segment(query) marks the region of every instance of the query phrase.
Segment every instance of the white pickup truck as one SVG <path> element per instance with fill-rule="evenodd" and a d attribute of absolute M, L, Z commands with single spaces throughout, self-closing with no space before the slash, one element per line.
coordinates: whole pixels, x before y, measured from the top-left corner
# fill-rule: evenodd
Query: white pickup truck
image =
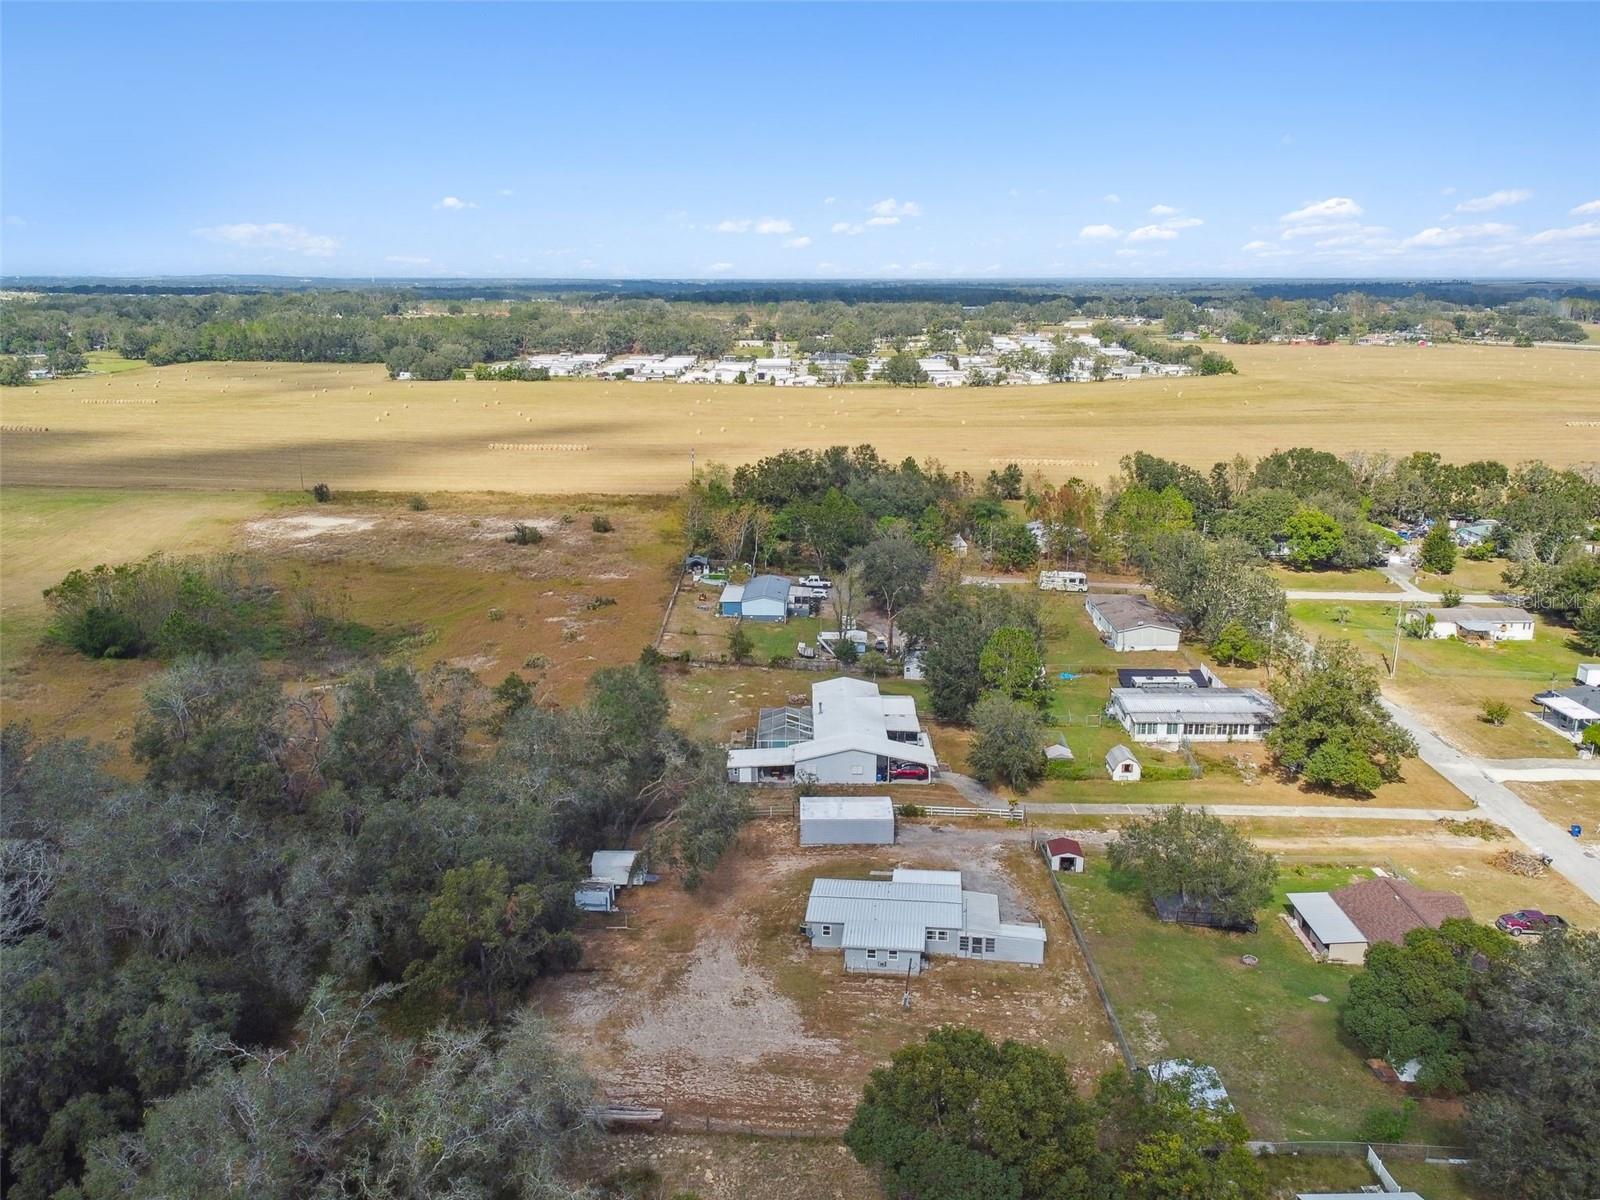
<path fill-rule="evenodd" d="M 801 587 L 820 589 L 825 590 L 831 588 L 831 581 L 814 574 L 805 577 L 798 581 Z"/>

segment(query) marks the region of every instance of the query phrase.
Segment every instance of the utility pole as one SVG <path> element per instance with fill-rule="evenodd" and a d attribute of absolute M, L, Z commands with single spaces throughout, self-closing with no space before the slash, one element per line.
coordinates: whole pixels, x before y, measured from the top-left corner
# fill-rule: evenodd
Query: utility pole
<path fill-rule="evenodd" d="M 1394 651 L 1391 662 L 1390 678 L 1394 679 L 1397 675 L 1400 652 L 1403 617 L 1406 610 L 1404 601 L 1397 603 L 1397 612 L 1395 632 L 1395 642 Z"/>

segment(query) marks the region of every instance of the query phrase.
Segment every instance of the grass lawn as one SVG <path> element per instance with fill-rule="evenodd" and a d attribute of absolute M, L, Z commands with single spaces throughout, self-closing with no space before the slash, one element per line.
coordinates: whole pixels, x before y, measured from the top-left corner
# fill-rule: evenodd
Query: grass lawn
<path fill-rule="evenodd" d="M 1274 565 L 1268 572 L 1286 590 L 1389 592 L 1400 592 L 1395 584 L 1379 570 L 1372 568 L 1343 571 L 1300 571 Z"/>
<path fill-rule="evenodd" d="M 1600 838 L 1600 781 L 1564 781 L 1539 783 L 1512 783 L 1507 785 L 1548 819 L 1564 829 L 1573 824 L 1581 825 L 1584 839 Z"/>
<path fill-rule="evenodd" d="M 1502 560 L 1473 561 L 1459 554 L 1455 566 L 1449 575 L 1439 575 L 1419 570 L 1414 577 L 1414 584 L 1426 591 L 1438 593 L 1448 586 L 1452 586 L 1464 593 L 1483 593 L 1496 594 L 1501 592 L 1507 587 L 1501 576 L 1510 564 Z"/>
<path fill-rule="evenodd" d="M 1370 1074 L 1359 1048 L 1342 1037 L 1337 1013 L 1354 971 L 1350 968 L 1314 962 L 1278 916 L 1287 891 L 1320 891 L 1340 886 L 1366 874 L 1348 867 L 1305 865 L 1286 870 L 1256 934 L 1233 934 L 1162 924 L 1154 919 L 1136 879 L 1113 874 L 1103 860 L 1092 859 L 1087 874 L 1061 876 L 1127 1034 L 1141 1062 L 1177 1055 L 1215 1065 L 1236 1106 L 1259 1138 L 1340 1141 L 1350 1138 L 1367 1108 L 1396 1105 L 1401 1096 Z M 1459 1134 L 1440 1106 L 1425 1101 L 1412 1130 L 1417 1138 L 1452 1144 Z M 1260 964 L 1249 968 L 1240 961 L 1243 954 L 1257 955 Z"/>
<path fill-rule="evenodd" d="M 837 623 L 822 617 L 808 618 L 792 618 L 786 622 L 776 623 L 743 620 L 739 625 L 750 638 L 754 646 L 753 662 L 764 664 L 775 656 L 791 657 L 795 654 L 797 643 L 803 642 L 815 647 L 818 631 L 835 628 Z M 731 619 L 727 623 L 730 634 L 735 624 Z"/>
<path fill-rule="evenodd" d="M 86 357 L 89 371 L 94 374 L 118 374 L 146 368 L 147 364 L 143 360 L 123 358 L 117 351 L 100 350 L 87 352 Z"/>
<path fill-rule="evenodd" d="M 1572 745 L 1522 714 L 1533 710 L 1531 695 L 1548 688 L 1568 686 L 1582 657 L 1568 631 L 1539 619 L 1532 642 L 1506 642 L 1484 645 L 1452 639 L 1401 638 L 1399 678 L 1385 683 L 1386 689 L 1427 717 L 1440 734 L 1468 752 L 1495 757 L 1572 757 Z M 1307 635 L 1344 637 L 1354 642 L 1386 675 L 1395 645 L 1396 606 L 1376 603 L 1340 605 L 1319 601 L 1292 602 L 1291 615 Z M 1490 698 L 1510 703 L 1514 713 L 1504 726 L 1494 727 L 1480 720 L 1481 705 Z"/>

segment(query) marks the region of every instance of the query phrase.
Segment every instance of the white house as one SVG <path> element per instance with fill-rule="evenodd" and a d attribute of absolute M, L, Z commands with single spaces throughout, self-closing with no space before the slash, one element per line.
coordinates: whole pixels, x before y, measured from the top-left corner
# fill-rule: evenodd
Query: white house
<path fill-rule="evenodd" d="M 592 854 L 590 877 L 577 885 L 574 894 L 574 902 L 577 907 L 589 911 L 610 912 L 615 910 L 616 892 L 622 887 L 643 885 L 648 879 L 637 851 L 629 850 L 614 851 L 600 850 Z"/>
<path fill-rule="evenodd" d="M 801 846 L 822 845 L 888 845 L 895 841 L 895 817 L 892 800 L 888 796 L 871 797 L 838 796 L 834 797 L 801 797 L 799 801 L 799 841 Z"/>
<path fill-rule="evenodd" d="M 896 868 L 890 880 L 814 879 L 803 926 L 813 949 L 843 949 L 846 971 L 905 975 L 920 973 L 929 957 L 940 955 L 1038 965 L 1043 962 L 1046 934 L 1042 925 L 1001 922 L 997 895 L 963 890 L 961 872 Z"/>
<path fill-rule="evenodd" d="M 917 716 L 912 697 L 882 695 L 875 683 L 842 676 L 813 685 L 811 706 L 762 709 L 752 747 L 729 750 L 727 759 L 728 779 L 737 783 L 783 783 L 806 782 L 840 785 L 931 781 L 938 762 Z"/>
<path fill-rule="evenodd" d="M 1512 640 L 1517 641 L 1534 640 L 1534 615 L 1520 608 L 1492 606 L 1457 606 L 1452 608 L 1441 607 L 1413 610 L 1408 619 L 1412 621 L 1429 621 L 1427 636 L 1436 639 L 1453 638 L 1499 641 Z"/>
<path fill-rule="evenodd" d="M 1086 601 L 1086 609 L 1091 620 L 1110 649 L 1121 652 L 1144 651 L 1175 651 L 1179 647 L 1181 631 L 1176 619 L 1163 611 L 1143 596 L 1117 594 L 1089 597 Z"/>
<path fill-rule="evenodd" d="M 1579 745 L 1587 728 L 1600 722 L 1600 664 L 1580 664 L 1575 672 L 1576 686 L 1564 689 L 1541 692 L 1532 698 L 1541 711 L 1537 714 L 1530 714 L 1569 741 Z"/>

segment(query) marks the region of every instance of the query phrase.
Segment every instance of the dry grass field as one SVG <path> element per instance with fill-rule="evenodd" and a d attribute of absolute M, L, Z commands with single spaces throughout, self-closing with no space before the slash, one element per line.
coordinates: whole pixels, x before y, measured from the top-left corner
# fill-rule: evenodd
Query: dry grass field
<path fill-rule="evenodd" d="M 1492 455 L 1513 462 L 1537 456 L 1561 465 L 1600 458 L 1600 434 L 1567 423 L 1591 415 L 1600 384 L 1600 358 L 1556 350 L 1477 347 L 1230 346 L 1240 375 L 972 391 L 867 387 L 797 391 L 748 387 L 575 381 L 544 384 L 389 381 L 381 367 L 255 363 L 187 364 L 53 382 L 0 396 L 0 469 L 9 483 L 284 490 L 325 479 L 336 487 L 392 490 L 499 490 L 532 494 L 661 492 L 675 489 L 687 476 L 691 449 L 699 462 L 742 463 L 783 448 L 872 442 L 889 457 L 933 457 L 978 474 L 1013 459 L 1054 477 L 1107 478 L 1123 455 L 1140 449 L 1198 465 L 1299 444 L 1335 451 L 1431 449 L 1457 461 Z M 8 432 L 13 427 L 43 427 L 49 432 Z"/>
<path fill-rule="evenodd" d="M 149 661 L 96 661 L 39 641 L 47 617 L 40 592 L 73 568 L 132 561 L 158 549 L 174 554 L 227 549 L 257 558 L 285 596 L 310 595 L 324 612 L 379 630 L 392 653 L 425 669 L 439 662 L 467 668 L 491 685 L 515 669 L 535 684 L 541 695 L 562 703 L 577 700 L 594 669 L 631 662 L 655 636 L 671 585 L 678 544 L 663 500 L 519 497 L 476 493 L 432 496 L 426 511 L 412 511 L 400 496 L 356 496 L 317 506 L 308 497 L 234 493 L 159 493 L 0 488 L 5 580 L 3 617 L 4 673 L 0 678 L 0 707 L 5 719 L 24 719 L 55 736 L 82 737 L 126 747 L 144 686 L 160 665 Z M 509 545 L 504 537 L 516 520 L 533 524 L 545 533 L 538 546 Z M 310 682 L 305 663 L 285 662 L 276 668 L 290 686 Z M 602 511 L 613 521 L 613 533 L 592 530 L 592 516 Z"/>

